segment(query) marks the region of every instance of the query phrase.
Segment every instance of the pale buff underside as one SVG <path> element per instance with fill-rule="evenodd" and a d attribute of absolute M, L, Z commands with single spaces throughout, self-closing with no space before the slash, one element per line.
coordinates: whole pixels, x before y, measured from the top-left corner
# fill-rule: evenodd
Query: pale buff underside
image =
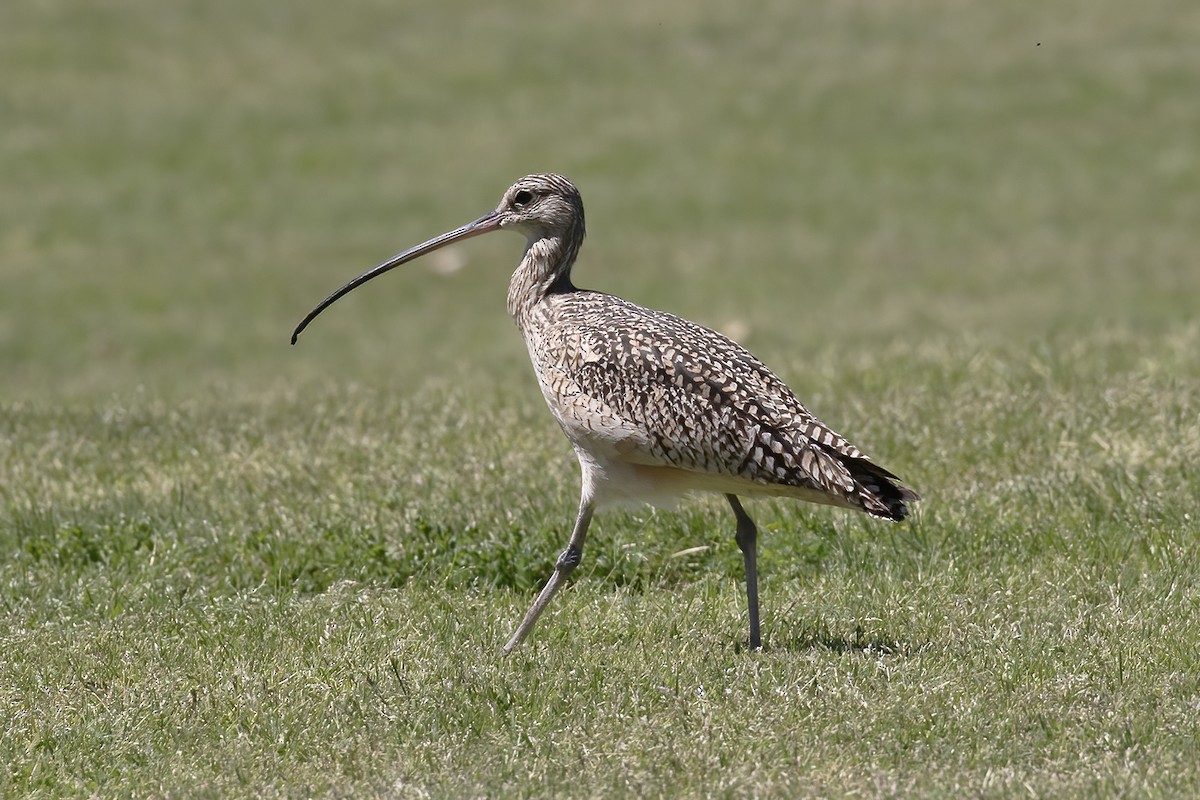
<path fill-rule="evenodd" d="M 599 506 L 647 504 L 662 508 L 673 509 L 682 498 L 694 492 L 711 492 L 744 496 L 789 497 L 809 502 L 844 507 L 852 506 L 844 499 L 816 490 L 777 484 L 761 483 L 734 476 L 685 470 L 677 467 L 639 464 L 615 458 L 604 460 L 577 449 L 581 466 L 585 495 L 593 499 Z"/>

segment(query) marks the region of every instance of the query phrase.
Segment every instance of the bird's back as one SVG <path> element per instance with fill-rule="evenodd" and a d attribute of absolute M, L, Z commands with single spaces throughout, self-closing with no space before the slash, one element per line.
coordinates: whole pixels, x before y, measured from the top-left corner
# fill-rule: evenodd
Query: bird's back
<path fill-rule="evenodd" d="M 871 462 L 851 443 L 816 419 L 777 376 L 749 351 L 723 335 L 674 315 L 648 309 L 604 293 L 577 290 L 545 296 L 522 325 L 537 376 L 550 409 L 577 448 L 628 464 L 675 471 L 692 478 L 692 488 L 795 496 L 806 500 L 855 507 L 884 518 L 901 519 L 917 495 L 886 470 Z"/>

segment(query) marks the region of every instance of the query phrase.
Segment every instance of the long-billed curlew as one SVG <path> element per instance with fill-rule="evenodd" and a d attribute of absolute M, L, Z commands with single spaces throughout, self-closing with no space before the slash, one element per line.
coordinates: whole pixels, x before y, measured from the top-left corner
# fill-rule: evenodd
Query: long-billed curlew
<path fill-rule="evenodd" d="M 556 174 L 533 174 L 520 179 L 508 189 L 498 207 L 473 222 L 404 251 L 343 285 L 314 308 L 294 330 L 292 343 L 318 314 L 349 291 L 392 269 L 453 242 L 503 228 L 525 234 L 527 247 L 508 288 L 507 307 L 525 340 L 534 370 L 549 409 L 574 447 L 581 466 L 582 490 L 578 514 L 567 547 L 558 557 L 552 575 L 504 648 L 509 652 L 527 637 L 542 612 L 581 560 L 585 537 L 595 509 L 608 502 L 670 500 L 693 490 L 723 492 L 736 518 L 736 541 L 744 557 L 751 648 L 761 647 L 756 566 L 757 528 L 739 501 L 739 495 L 780 496 L 862 510 L 874 516 L 898 522 L 918 495 L 813 416 L 786 385 L 752 354 L 725 336 L 671 314 L 648 309 L 607 294 L 576 288 L 570 274 L 585 235 L 584 211 L 580 194 L 571 182 Z"/>

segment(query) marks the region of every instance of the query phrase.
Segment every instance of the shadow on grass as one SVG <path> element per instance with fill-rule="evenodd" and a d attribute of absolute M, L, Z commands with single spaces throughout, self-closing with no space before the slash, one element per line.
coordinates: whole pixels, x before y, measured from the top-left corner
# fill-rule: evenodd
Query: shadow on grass
<path fill-rule="evenodd" d="M 823 650 L 839 654 L 867 654 L 881 656 L 906 656 L 909 651 L 908 646 L 896 639 L 876 634 L 869 634 L 857 627 L 851 635 L 838 634 L 826 629 L 815 629 L 801 630 L 782 637 L 776 637 L 766 642 L 762 648 L 763 652 L 810 652 Z M 748 642 L 739 641 L 736 647 L 737 652 L 748 651 Z"/>

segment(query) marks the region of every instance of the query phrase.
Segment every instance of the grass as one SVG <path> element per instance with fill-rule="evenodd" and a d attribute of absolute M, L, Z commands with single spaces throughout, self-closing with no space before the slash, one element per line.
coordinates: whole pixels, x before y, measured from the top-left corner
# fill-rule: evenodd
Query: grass
<path fill-rule="evenodd" d="M 730 3 L 469 5 L 117 2 L 93 5 L 17 0 L 0 18 L 0 524 L 0 794 L 7 796 L 1194 796 L 1200 793 L 1200 503 L 1200 280 L 1197 10 L 1181 0 L 1044 4 Z M 339 303 L 290 349 L 290 328 L 326 291 L 403 247 L 478 216 L 522 173 L 550 168 L 572 176 L 585 192 L 591 232 L 577 280 L 735 332 L 826 419 L 927 496 L 912 522 L 893 527 L 830 509 L 760 502 L 765 650 L 746 652 L 740 557 L 720 499 L 600 515 L 578 574 L 521 652 L 498 654 L 566 539 L 578 489 L 571 451 L 545 412 L 501 298 L 520 242 L 497 235 L 461 247 L 461 271 L 416 264 Z"/>

